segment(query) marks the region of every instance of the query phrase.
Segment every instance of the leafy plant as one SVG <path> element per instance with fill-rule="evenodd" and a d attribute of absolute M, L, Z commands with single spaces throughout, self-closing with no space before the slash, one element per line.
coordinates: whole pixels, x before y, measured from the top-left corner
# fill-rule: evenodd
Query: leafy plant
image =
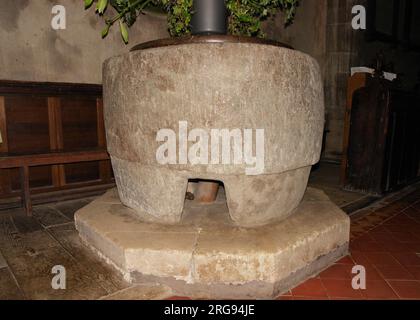
<path fill-rule="evenodd" d="M 96 1 L 95 12 L 104 18 L 106 25 L 102 32 L 102 38 L 107 36 L 112 25 L 118 21 L 122 38 L 125 43 L 128 43 L 128 28 L 134 24 L 140 14 L 144 14 L 144 10 L 153 7 L 161 7 L 167 14 L 168 18 L 168 28 L 171 36 L 180 36 L 190 34 L 190 25 L 192 13 L 193 0 L 84 0 L 85 9 L 90 8 Z M 226 5 L 228 12 L 228 30 L 230 34 L 235 35 L 255 36 L 264 37 L 261 27 L 261 22 L 273 15 L 279 10 L 283 11 L 285 15 L 285 25 L 292 24 L 299 0 L 226 0 Z M 103 16 L 109 6 L 113 8 L 116 12 L 114 16 L 110 18 Z"/>

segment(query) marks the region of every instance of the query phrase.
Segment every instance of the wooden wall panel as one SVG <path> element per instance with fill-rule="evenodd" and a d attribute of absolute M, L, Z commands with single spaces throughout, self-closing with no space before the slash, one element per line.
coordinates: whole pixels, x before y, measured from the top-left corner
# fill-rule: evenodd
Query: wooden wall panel
<path fill-rule="evenodd" d="M 363 87 L 354 92 L 350 119 L 349 141 L 347 151 L 347 163 L 344 187 L 349 190 L 356 190 L 372 194 L 380 195 L 403 187 L 420 179 L 417 173 L 420 160 L 420 128 L 418 121 L 420 114 L 418 107 L 420 103 L 420 96 L 412 93 L 395 88 L 393 84 L 379 78 L 373 78 Z"/>
<path fill-rule="evenodd" d="M 99 164 L 97 160 L 93 162 L 87 162 L 81 163 L 67 164 L 65 165 L 66 183 L 75 183 L 95 180 L 99 180 L 100 176 L 99 175 Z"/>
<path fill-rule="evenodd" d="M 8 124 L 7 128 L 8 142 L 8 152 L 18 154 L 33 153 L 48 152 L 50 148 L 48 117 L 48 107 L 47 98 L 34 96 L 6 96 L 5 100 L 6 116 Z"/>
<path fill-rule="evenodd" d="M 0 131 L 3 141 L 0 145 L 0 152 L 2 157 L 11 157 L 16 154 L 33 155 L 40 153 L 75 151 L 99 149 L 106 149 L 106 140 L 103 120 L 102 97 L 102 90 L 100 85 L 57 83 L 43 83 L 0 80 Z M 112 168 L 109 160 L 89 162 L 30 167 L 28 172 L 30 177 L 29 186 L 35 193 L 68 189 L 99 184 L 108 184 L 113 182 Z M 0 169 L 0 198 L 12 197 L 20 194 L 21 185 L 19 169 Z"/>
<path fill-rule="evenodd" d="M 4 98 L 5 110 L 7 121 L 8 154 L 25 154 L 47 152 L 50 150 L 48 107 L 47 97 L 33 96 L 29 95 L 27 96 L 7 96 Z M 40 166 L 42 167 L 30 168 L 30 187 L 38 187 L 52 185 L 52 176 L 50 166 Z M 20 177 L 19 170 L 15 169 L 9 169 L 12 190 L 20 190 Z"/>
<path fill-rule="evenodd" d="M 49 97 L 48 100 L 49 127 L 50 145 L 50 151 L 59 151 L 63 150 L 63 131 L 62 124 L 61 103 L 61 99 L 57 97 Z M 60 187 L 65 185 L 66 181 L 65 173 L 65 169 L 64 165 L 51 165 L 52 178 L 52 182 L 55 187 Z"/>
<path fill-rule="evenodd" d="M 97 119 L 98 146 L 106 149 L 106 135 L 104 123 L 103 103 L 102 99 L 96 99 Z M 113 171 L 111 165 L 111 160 L 99 161 L 99 171 L 100 179 L 104 181 L 110 181 L 113 177 Z"/>
<path fill-rule="evenodd" d="M 8 152 L 8 148 L 7 127 L 6 115 L 5 102 L 5 98 L 2 96 L 0 96 L 0 132 L 1 136 L 0 151 L 1 153 L 5 153 Z"/>
<path fill-rule="evenodd" d="M 29 173 L 30 179 L 29 184 L 30 188 L 45 187 L 53 185 L 52 178 L 51 166 L 38 166 L 29 168 Z M 20 174 L 19 169 L 1 169 L 4 170 L 9 170 L 11 189 L 13 191 L 17 191 L 21 190 L 20 181 Z"/>
<path fill-rule="evenodd" d="M 71 99 L 61 99 L 61 110 L 63 133 L 63 148 L 67 151 L 76 150 L 86 148 L 94 148 L 98 146 L 97 122 L 96 99 L 94 98 L 74 97 Z"/>
<path fill-rule="evenodd" d="M 61 114 L 63 138 L 63 149 L 66 151 L 94 148 L 99 146 L 98 140 L 97 107 L 97 102 L 95 98 L 79 96 L 71 99 L 61 99 Z M 92 163 L 70 164 L 65 165 L 65 175 L 67 183 L 73 183 L 99 179 L 99 165 L 96 161 Z"/>
<path fill-rule="evenodd" d="M 346 180 L 346 175 L 348 163 L 348 159 L 347 155 L 348 151 L 350 135 L 350 126 L 351 116 L 353 101 L 353 95 L 355 91 L 365 86 L 368 82 L 368 80 L 372 77 L 368 74 L 364 73 L 355 73 L 354 75 L 348 78 L 347 89 L 347 94 L 345 114 L 343 128 L 344 126 L 343 135 L 343 148 L 341 166 L 340 180 L 342 185 L 344 185 Z"/>
<path fill-rule="evenodd" d="M 8 151 L 7 125 L 5 105 L 5 100 L 3 96 L 0 96 L 0 132 L 1 136 L 0 151 L 2 153 L 7 153 Z M 0 171 L 0 194 L 6 194 L 11 192 L 10 177 L 10 169 L 4 169 Z"/>

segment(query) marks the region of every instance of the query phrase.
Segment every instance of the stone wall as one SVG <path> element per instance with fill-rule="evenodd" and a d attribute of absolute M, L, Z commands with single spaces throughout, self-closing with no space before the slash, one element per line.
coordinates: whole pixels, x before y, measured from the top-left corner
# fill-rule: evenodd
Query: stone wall
<path fill-rule="evenodd" d="M 334 160 L 339 160 L 342 153 L 343 122 L 346 98 L 346 84 L 351 62 L 357 54 L 357 50 L 354 50 L 355 44 L 355 34 L 351 26 L 351 9 L 356 0 L 302 0 L 293 24 L 285 28 L 281 16 L 267 23 L 265 31 L 269 37 L 289 44 L 296 49 L 307 53 L 315 58 L 320 65 L 323 75 L 325 95 L 325 115 L 327 135 L 323 152 L 323 158 Z"/>
<path fill-rule="evenodd" d="M 350 75 L 350 68 L 358 63 L 360 42 L 363 37 L 363 31 L 353 29 L 351 25 L 351 21 L 353 17 L 351 12 L 353 6 L 359 4 L 364 5 L 365 0 L 328 0 L 326 32 L 327 45 L 326 46 L 326 60 L 324 85 L 326 109 L 326 127 L 327 131 L 324 155 L 324 159 L 335 160 L 339 161 L 342 155 L 343 135 L 343 128 L 346 102 L 347 80 Z"/>
<path fill-rule="evenodd" d="M 382 44 L 367 44 L 365 40 L 365 32 L 360 30 L 354 30 L 351 25 L 353 16 L 351 12 L 354 5 L 363 5 L 367 7 L 367 0 L 302 0 L 296 16 L 295 22 L 285 29 L 282 24 L 282 18 L 278 17 L 273 21 L 266 24 L 266 32 L 269 37 L 288 43 L 296 49 L 307 53 L 316 58 L 323 72 L 325 99 L 326 136 L 325 145 L 322 156 L 324 160 L 341 161 L 343 138 L 343 128 L 346 102 L 347 80 L 350 75 L 350 68 L 354 66 L 366 65 L 373 59 L 378 48 Z M 400 54 L 401 61 L 405 61 L 407 56 Z"/>
<path fill-rule="evenodd" d="M 358 62 L 362 65 L 371 65 L 375 60 L 378 53 L 382 53 L 384 56 L 384 60 L 385 68 L 389 71 L 393 68 L 395 72 L 399 74 L 401 80 L 400 85 L 405 89 L 412 90 L 419 81 L 420 64 L 418 62 L 420 59 L 420 54 L 419 50 L 411 50 L 400 43 L 397 45 L 391 42 L 373 41 L 366 41 L 362 38 L 359 44 Z M 406 2 L 402 0 L 399 4 L 399 16 L 397 36 L 400 42 L 405 42 L 404 20 L 406 9 Z M 382 11 L 378 11 L 378 15 L 384 15 L 379 19 L 387 21 L 386 13 Z M 418 11 L 416 15 L 420 14 Z"/>
<path fill-rule="evenodd" d="M 350 68 L 356 66 L 373 66 L 378 53 L 383 53 L 385 57 L 385 62 L 394 64 L 394 71 L 401 75 L 401 86 L 411 91 L 419 80 L 418 76 L 420 69 L 418 62 L 420 58 L 420 53 L 408 50 L 400 45 L 378 41 L 367 41 L 366 31 L 360 30 L 354 30 L 351 26 L 352 15 L 351 10 L 354 5 L 364 5 L 368 10 L 368 0 L 328 0 L 326 31 L 325 80 L 324 79 L 327 126 L 328 131 L 323 159 L 340 161 L 342 153 L 343 126 L 346 100 L 347 80 L 350 75 Z"/>
<path fill-rule="evenodd" d="M 102 83 L 102 62 L 109 57 L 127 51 L 136 43 L 167 37 L 166 17 L 162 15 L 152 14 L 141 16 L 140 21 L 130 29 L 130 42 L 127 46 L 122 42 L 117 24 L 112 30 L 106 39 L 102 40 L 100 34 L 104 24 L 103 20 L 94 14 L 94 8 L 84 11 L 83 1 L 67 0 L 1 0 L 0 17 L 0 79 L 30 81 L 70 82 L 75 83 Z M 51 26 L 51 20 L 53 16 L 51 12 L 52 7 L 58 4 L 64 5 L 66 9 L 66 19 L 67 29 L 55 31 Z"/>
<path fill-rule="evenodd" d="M 326 42 L 327 3 L 327 0 L 302 0 L 298 10 L 294 23 L 288 27 L 284 27 L 284 20 L 281 14 L 277 15 L 275 18 L 268 21 L 264 24 L 264 31 L 268 38 L 283 42 L 290 45 L 297 50 L 307 53 L 316 59 L 320 65 L 321 69 L 324 73 L 325 66 Z"/>

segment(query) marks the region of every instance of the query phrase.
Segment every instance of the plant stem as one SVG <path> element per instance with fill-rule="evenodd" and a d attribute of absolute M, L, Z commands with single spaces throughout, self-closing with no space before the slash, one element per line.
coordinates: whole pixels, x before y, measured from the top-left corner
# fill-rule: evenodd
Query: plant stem
<path fill-rule="evenodd" d="M 122 11 L 117 15 L 110 20 L 107 20 L 105 24 L 112 25 L 117 21 L 119 20 L 128 12 L 134 7 L 134 8 L 138 5 L 143 1 L 144 1 L 142 5 L 140 6 L 138 10 L 140 11 L 144 9 L 151 1 L 152 0 L 145 0 L 147 1 L 142 0 L 138 0 L 130 4 Z"/>

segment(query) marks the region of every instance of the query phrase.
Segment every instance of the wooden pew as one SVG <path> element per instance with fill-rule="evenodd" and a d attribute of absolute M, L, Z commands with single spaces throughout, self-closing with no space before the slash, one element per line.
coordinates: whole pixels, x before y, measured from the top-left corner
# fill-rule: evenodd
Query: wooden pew
<path fill-rule="evenodd" d="M 0 169 L 20 168 L 20 178 L 22 194 L 22 202 L 28 216 L 32 216 L 32 204 L 30 195 L 29 180 L 29 167 L 47 165 L 54 165 L 94 161 L 109 160 L 109 156 L 105 149 L 100 149 L 96 150 L 81 151 L 65 152 L 54 152 L 42 154 L 20 155 L 0 155 Z"/>
<path fill-rule="evenodd" d="M 28 82 L 0 80 L 0 201 L 2 209 L 16 206 L 15 199 L 25 192 L 27 212 L 30 213 L 30 188 L 33 202 L 51 193 L 56 195 L 63 191 L 68 198 L 73 189 L 76 196 L 85 189 L 101 188 L 114 182 L 111 164 L 106 151 L 106 138 L 104 126 L 102 98 L 102 86 L 95 84 Z"/>

